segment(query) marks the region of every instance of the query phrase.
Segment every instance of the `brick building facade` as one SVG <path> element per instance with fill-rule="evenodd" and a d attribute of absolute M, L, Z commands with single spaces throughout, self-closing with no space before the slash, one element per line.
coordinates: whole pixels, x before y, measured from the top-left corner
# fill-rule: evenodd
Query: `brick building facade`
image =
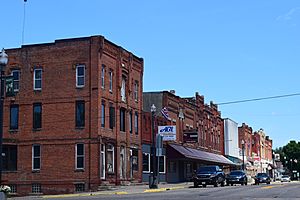
<path fill-rule="evenodd" d="M 170 141 L 165 143 L 164 155 L 165 159 L 164 167 L 165 171 L 162 171 L 161 179 L 164 181 L 171 182 L 185 181 L 192 177 L 193 170 L 197 169 L 199 165 L 208 164 L 231 165 L 233 163 L 224 157 L 224 134 L 223 121 L 216 105 L 211 102 L 210 105 L 204 104 L 204 97 L 196 93 L 195 97 L 183 98 L 176 95 L 174 91 L 162 91 L 158 92 L 143 92 L 143 104 L 144 114 L 143 118 L 148 119 L 142 121 L 143 125 L 142 139 L 143 147 L 143 154 L 148 155 L 148 159 L 150 159 L 150 153 L 151 135 L 152 131 L 151 126 L 151 116 L 150 109 L 152 104 L 156 105 L 155 134 L 158 125 L 171 125 L 176 126 L 176 141 Z M 181 158 L 174 156 L 182 148 L 195 149 L 197 153 L 209 152 L 207 159 L 202 160 L 198 158 L 192 159 L 185 157 Z M 168 108 L 169 120 L 163 119 L 160 110 L 165 107 Z M 151 170 L 144 171 L 143 181 L 147 181 L 147 176 Z M 216 157 L 223 159 L 224 162 L 215 160 Z M 144 164 L 151 163 L 144 159 Z M 188 136 L 192 134 L 192 138 Z"/>
<path fill-rule="evenodd" d="M 19 48 L 6 50 L 9 57 L 9 62 L 5 74 L 14 76 L 14 83 L 15 97 L 5 97 L 4 112 L 4 130 L 3 149 L 4 155 L 3 183 L 11 186 L 14 193 L 19 195 L 30 194 L 43 194 L 66 193 L 79 191 L 96 190 L 100 184 L 119 184 L 129 181 L 141 181 L 142 154 L 141 149 L 141 125 L 143 74 L 143 59 L 138 57 L 100 36 L 58 40 L 53 43 L 26 45 Z"/>

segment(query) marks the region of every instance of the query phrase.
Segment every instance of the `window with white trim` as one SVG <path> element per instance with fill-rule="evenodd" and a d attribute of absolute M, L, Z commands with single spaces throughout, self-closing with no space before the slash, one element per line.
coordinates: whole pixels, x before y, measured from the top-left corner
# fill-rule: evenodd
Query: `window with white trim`
<path fill-rule="evenodd" d="M 104 88 L 105 88 L 105 65 L 102 65 L 101 74 L 101 87 Z"/>
<path fill-rule="evenodd" d="M 164 156 L 160 156 L 159 159 L 159 173 L 165 173 L 166 172 L 165 167 L 166 161 L 166 157 Z"/>
<path fill-rule="evenodd" d="M 105 167 L 105 144 L 101 144 L 100 154 L 101 158 L 99 159 L 101 159 L 100 168 L 100 177 L 101 179 L 105 179 L 105 170 L 106 172 Z"/>
<path fill-rule="evenodd" d="M 41 168 L 41 149 L 40 145 L 36 144 L 35 143 L 32 147 L 32 170 L 40 170 Z"/>
<path fill-rule="evenodd" d="M 106 159 L 107 163 L 107 169 L 108 173 L 114 173 L 114 146 L 112 144 L 108 144 L 107 147 L 107 155 L 106 157 L 107 161 Z"/>
<path fill-rule="evenodd" d="M 143 172 L 145 173 L 149 173 L 150 171 L 150 153 L 143 153 Z"/>
<path fill-rule="evenodd" d="M 41 193 L 41 184 L 37 183 L 33 184 L 32 185 L 32 193 L 38 194 Z"/>
<path fill-rule="evenodd" d="M 81 88 L 85 86 L 85 65 L 77 65 L 76 68 L 76 86 L 77 88 Z"/>
<path fill-rule="evenodd" d="M 113 88 L 113 73 L 110 69 L 109 74 L 109 91 L 112 92 Z"/>
<path fill-rule="evenodd" d="M 12 70 L 13 82 L 14 92 L 18 92 L 19 90 L 20 76 L 20 70 Z"/>
<path fill-rule="evenodd" d="M 101 127 L 105 127 L 105 117 L 106 119 L 105 114 L 105 102 L 102 102 L 101 107 Z"/>
<path fill-rule="evenodd" d="M 126 80 L 125 76 L 122 76 L 121 89 L 121 100 L 124 102 L 126 102 Z"/>
<path fill-rule="evenodd" d="M 78 143 L 80 144 L 76 144 L 76 169 L 84 169 L 84 144 L 82 143 Z"/>
<path fill-rule="evenodd" d="M 34 84 L 33 87 L 34 85 L 34 90 L 42 90 L 42 69 L 38 68 L 36 69 L 34 69 L 34 78 L 33 76 L 34 80 Z"/>

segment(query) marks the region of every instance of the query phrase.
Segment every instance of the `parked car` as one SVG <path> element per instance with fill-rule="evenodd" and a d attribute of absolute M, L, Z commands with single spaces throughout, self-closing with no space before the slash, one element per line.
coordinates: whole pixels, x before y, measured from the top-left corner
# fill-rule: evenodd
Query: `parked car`
<path fill-rule="evenodd" d="M 226 184 L 229 185 L 229 184 L 231 185 L 236 184 L 247 185 L 247 176 L 244 171 L 240 170 L 233 170 L 235 171 L 231 171 L 226 177 Z"/>
<path fill-rule="evenodd" d="M 258 173 L 255 177 L 255 184 L 258 185 L 261 183 L 263 183 L 270 184 L 271 180 L 270 176 L 266 173 Z"/>
<path fill-rule="evenodd" d="M 281 182 L 290 182 L 291 181 L 290 176 L 286 175 L 282 175 L 281 180 Z"/>
<path fill-rule="evenodd" d="M 204 187 L 206 187 L 208 185 L 214 185 L 216 188 L 219 184 L 223 187 L 225 184 L 225 175 L 221 168 L 218 166 L 201 166 L 196 172 L 193 178 L 194 186 L 195 187 L 199 187 L 197 186 L 201 185 Z"/>

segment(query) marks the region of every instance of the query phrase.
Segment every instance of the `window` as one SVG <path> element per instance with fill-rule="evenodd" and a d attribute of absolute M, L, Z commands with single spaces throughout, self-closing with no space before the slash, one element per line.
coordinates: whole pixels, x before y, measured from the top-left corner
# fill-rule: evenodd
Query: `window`
<path fill-rule="evenodd" d="M 41 193 L 41 184 L 35 183 L 36 184 L 32 184 L 32 193 L 38 194 L 36 193 Z"/>
<path fill-rule="evenodd" d="M 40 170 L 41 166 L 41 150 L 40 145 L 35 144 L 34 146 L 33 144 L 32 151 L 32 170 Z"/>
<path fill-rule="evenodd" d="M 126 157 L 125 150 L 126 150 L 125 146 L 121 146 L 120 149 L 120 178 L 122 179 L 126 178 Z"/>
<path fill-rule="evenodd" d="M 75 185 L 75 192 L 84 192 L 85 190 L 85 184 L 83 183 L 78 183 L 76 184 Z"/>
<path fill-rule="evenodd" d="M 83 101 L 76 101 L 76 118 L 75 116 L 76 120 L 75 118 L 76 122 L 76 127 L 84 127 L 85 125 L 85 102 Z"/>
<path fill-rule="evenodd" d="M 42 69 L 34 69 L 34 90 L 41 90 L 42 88 Z"/>
<path fill-rule="evenodd" d="M 148 153 L 143 153 L 143 172 L 146 173 L 148 172 L 149 174 L 150 170 L 150 154 Z"/>
<path fill-rule="evenodd" d="M 125 131 L 125 110 L 126 109 L 122 108 L 120 110 L 120 131 L 126 132 Z"/>
<path fill-rule="evenodd" d="M 100 171 L 100 175 L 101 179 L 105 179 L 105 145 L 103 144 L 101 144 L 101 148 L 100 152 L 101 156 L 100 154 L 101 158 L 100 157 L 101 161 L 100 166 L 101 164 Z"/>
<path fill-rule="evenodd" d="M 19 90 L 20 75 L 20 70 L 12 70 L 13 82 L 14 92 L 18 92 Z"/>
<path fill-rule="evenodd" d="M 121 100 L 124 102 L 126 102 L 126 79 L 123 75 L 122 77 L 121 90 Z"/>
<path fill-rule="evenodd" d="M 134 85 L 134 97 L 135 101 L 138 101 L 138 82 L 136 81 Z"/>
<path fill-rule="evenodd" d="M 33 129 L 38 129 L 42 128 L 42 104 L 40 103 L 34 103 L 33 106 Z"/>
<path fill-rule="evenodd" d="M 76 87 L 81 88 L 85 86 L 85 65 L 77 65 L 76 68 Z"/>
<path fill-rule="evenodd" d="M 19 113 L 19 105 L 14 104 L 10 106 L 10 130 L 14 130 L 18 129 L 18 125 Z"/>
<path fill-rule="evenodd" d="M 130 111 L 129 114 L 129 130 L 131 134 L 132 132 L 132 111 Z"/>
<path fill-rule="evenodd" d="M 109 144 L 107 148 L 107 157 L 106 155 L 107 161 L 107 169 L 108 173 L 114 173 L 114 146 L 111 144 Z"/>
<path fill-rule="evenodd" d="M 105 127 L 105 102 L 102 102 L 101 107 L 101 127 Z"/>
<path fill-rule="evenodd" d="M 109 71 L 109 91 L 112 92 L 113 88 L 113 72 L 111 71 Z"/>
<path fill-rule="evenodd" d="M 134 124 L 135 130 L 135 134 L 138 134 L 138 114 L 139 113 L 135 112 Z"/>
<path fill-rule="evenodd" d="M 101 74 L 101 87 L 104 88 L 105 88 L 105 65 L 102 65 Z"/>
<path fill-rule="evenodd" d="M 159 158 L 158 156 L 159 162 L 159 172 L 161 173 L 165 173 L 165 156 L 160 156 Z"/>
<path fill-rule="evenodd" d="M 2 155 L 3 163 L 3 171 L 17 171 L 17 146 L 15 145 L 3 145 Z"/>
<path fill-rule="evenodd" d="M 17 186 L 13 184 L 9 185 L 10 189 L 11 187 L 11 192 L 9 193 L 16 194 L 17 192 Z"/>
<path fill-rule="evenodd" d="M 138 171 L 138 149 L 134 148 L 130 149 L 132 150 L 132 170 L 137 171 Z"/>
<path fill-rule="evenodd" d="M 113 128 L 115 125 L 115 108 L 111 105 L 113 104 L 110 104 L 109 111 L 109 128 L 112 129 L 113 129 Z"/>
<path fill-rule="evenodd" d="M 76 169 L 84 169 L 84 144 L 80 143 L 81 144 L 76 144 Z"/>

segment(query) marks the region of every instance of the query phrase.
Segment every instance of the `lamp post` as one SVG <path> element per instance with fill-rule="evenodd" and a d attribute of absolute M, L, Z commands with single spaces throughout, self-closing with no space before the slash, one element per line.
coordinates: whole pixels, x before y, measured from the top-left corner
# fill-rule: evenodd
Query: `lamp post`
<path fill-rule="evenodd" d="M 152 141 L 151 145 L 152 161 L 151 163 L 152 173 L 150 173 L 149 178 L 149 187 L 150 189 L 154 189 L 158 188 L 157 172 L 156 167 L 156 157 L 155 140 L 155 132 L 154 128 L 155 128 L 154 124 L 156 108 L 154 104 L 153 103 L 151 107 L 152 121 Z"/>
<path fill-rule="evenodd" d="M 244 140 L 241 141 L 242 147 L 242 170 L 244 171 L 245 168 L 244 163 L 244 154 L 245 144 Z"/>
<path fill-rule="evenodd" d="M 3 80 L 5 68 L 8 62 L 8 55 L 6 54 L 4 49 L 3 48 L 0 54 L 0 80 L 1 84 L 0 91 L 0 186 L 2 183 L 2 152 L 3 134 L 3 121 L 4 97 L 4 83 L 5 81 Z"/>

